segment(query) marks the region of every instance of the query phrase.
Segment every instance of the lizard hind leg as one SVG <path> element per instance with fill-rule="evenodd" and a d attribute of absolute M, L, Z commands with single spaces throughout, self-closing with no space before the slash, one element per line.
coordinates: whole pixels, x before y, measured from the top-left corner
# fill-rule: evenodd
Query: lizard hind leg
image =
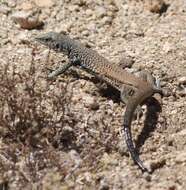
<path fill-rule="evenodd" d="M 138 152 L 137 152 L 132 139 L 131 128 L 132 119 L 135 111 L 138 106 L 139 100 L 137 97 L 138 97 L 138 93 L 136 93 L 135 89 L 132 87 L 125 85 L 124 85 L 121 90 L 121 99 L 126 105 L 126 110 L 124 116 L 124 126 L 122 131 L 123 131 L 126 144 L 131 156 L 133 160 L 139 167 L 143 172 L 149 172 L 147 168 L 145 167 L 143 163 L 139 157 Z"/>
<path fill-rule="evenodd" d="M 149 84 L 158 88 L 160 88 L 160 81 L 151 75 L 150 72 L 149 72 L 145 70 L 141 71 L 140 71 L 136 73 L 135 74 L 135 75 L 144 81 L 149 83 Z"/>
<path fill-rule="evenodd" d="M 156 88 L 160 89 L 160 81 L 151 75 L 150 72 L 149 72 L 145 70 L 141 71 L 140 71 L 136 73 L 135 74 L 135 75 L 144 81 L 149 83 L 150 85 L 155 87 Z M 133 91 L 135 91 L 131 88 L 133 87 L 130 87 L 126 85 L 126 86 L 124 85 L 121 91 L 121 100 L 127 105 L 129 100 L 130 100 L 133 95 Z M 133 116 L 133 117 L 139 124 L 139 121 L 144 112 L 143 107 L 142 109 L 141 105 L 138 105 L 135 110 Z"/>
<path fill-rule="evenodd" d="M 138 153 L 135 148 L 132 138 L 131 129 L 132 118 L 134 114 L 136 109 L 139 109 L 138 103 L 141 103 L 140 99 L 140 96 L 138 97 L 139 94 L 136 92 L 134 88 L 126 85 L 125 84 L 121 90 L 121 100 L 127 105 L 124 117 L 124 125 L 123 130 L 126 143 L 131 156 L 133 160 L 139 167 L 143 172 L 146 172 L 151 173 L 144 165 L 140 158 L 139 157 Z M 153 86 L 154 86 L 158 88 L 157 82 L 156 84 L 153 76 L 149 73 L 145 71 L 143 71 L 138 74 L 138 75 L 141 79 L 147 82 L 148 82 Z M 141 97 L 142 98 L 141 100 L 143 100 L 143 98 Z"/>
<path fill-rule="evenodd" d="M 160 89 L 160 80 L 154 77 L 150 74 L 151 73 L 145 70 L 141 71 L 140 71 L 136 73 L 135 74 L 135 75 L 144 81 L 149 83 L 152 86 L 158 89 Z M 135 120 L 136 118 L 138 122 L 139 120 L 143 114 L 144 112 L 143 107 L 142 109 L 141 105 L 138 105 L 134 113 Z"/>
<path fill-rule="evenodd" d="M 122 102 L 126 104 L 127 105 L 129 101 L 132 97 L 134 94 L 134 89 L 130 88 L 132 87 L 126 86 L 124 85 L 121 90 L 120 99 L 121 97 Z M 141 106 L 139 105 L 138 105 L 135 110 L 133 115 L 133 119 L 137 120 L 138 122 L 143 113 L 143 110 Z"/>

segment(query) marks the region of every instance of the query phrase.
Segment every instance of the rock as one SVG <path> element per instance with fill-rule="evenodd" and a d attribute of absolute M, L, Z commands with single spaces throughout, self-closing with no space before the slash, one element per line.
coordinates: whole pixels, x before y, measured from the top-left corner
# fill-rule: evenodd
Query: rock
<path fill-rule="evenodd" d="M 122 137 L 119 141 L 118 145 L 117 146 L 119 153 L 123 156 L 124 155 L 128 157 L 129 155 L 129 153 L 126 143 Z"/>
<path fill-rule="evenodd" d="M 54 1 L 52 0 L 34 0 L 34 2 L 35 2 L 37 6 L 42 7 L 50 7 L 54 5 Z"/>
<path fill-rule="evenodd" d="M 107 15 L 107 12 L 105 8 L 103 7 L 98 7 L 96 10 L 96 15 L 98 18 L 102 18 Z"/>
<path fill-rule="evenodd" d="M 43 177 L 42 184 L 43 189 L 48 190 L 46 189 L 61 190 L 68 189 L 68 186 L 65 186 L 65 184 L 62 184 L 61 181 L 62 177 L 61 177 L 60 173 L 59 173 L 54 170 L 55 171 L 51 171 L 47 172 L 47 174 Z"/>
<path fill-rule="evenodd" d="M 145 5 L 144 5 L 146 9 L 150 11 L 150 12 L 162 14 L 160 13 L 164 12 L 164 10 L 167 6 L 164 1 L 165 0 L 145 0 Z"/>
<path fill-rule="evenodd" d="M 91 9 L 87 9 L 85 12 L 87 16 L 92 16 L 93 12 Z"/>
<path fill-rule="evenodd" d="M 50 52 L 49 49 L 47 49 L 41 52 L 43 53 L 39 54 L 38 55 L 38 59 L 42 60 L 43 62 L 47 62 L 48 61 L 49 53 Z"/>
<path fill-rule="evenodd" d="M 39 20 L 39 17 L 38 12 L 29 12 L 23 11 L 19 11 L 15 13 L 12 15 L 12 19 L 15 20 L 13 21 L 19 24 L 21 28 L 26 29 L 32 29 L 40 27 L 44 24 L 43 22 Z"/>
<path fill-rule="evenodd" d="M 77 5 L 81 7 L 81 6 L 85 6 L 87 2 L 86 0 L 76 0 L 78 1 L 73 1 L 74 4 Z"/>
<path fill-rule="evenodd" d="M 153 171 L 159 168 L 162 168 L 166 163 L 166 162 L 165 158 L 160 158 L 156 160 L 153 160 L 150 164 L 150 171 Z"/>
<path fill-rule="evenodd" d="M 88 30 L 84 30 L 83 32 L 82 30 L 82 35 L 87 37 L 88 35 L 89 37 L 90 32 Z"/>
<path fill-rule="evenodd" d="M 165 42 L 165 43 L 162 48 L 165 53 L 168 53 L 172 51 L 173 49 L 173 44 L 169 43 L 170 42 Z"/>
<path fill-rule="evenodd" d="M 86 172 L 84 173 L 84 177 L 87 183 L 88 181 L 90 183 L 92 180 L 92 174 L 90 172 Z"/>
<path fill-rule="evenodd" d="M 16 5 L 17 1 L 13 0 L 10 0 L 6 1 L 8 5 L 10 8 L 14 8 Z M 1 2 L 2 2 L 2 1 L 1 0 Z"/>
<path fill-rule="evenodd" d="M 25 44 L 29 44 L 30 42 L 30 37 L 28 33 L 28 31 L 21 31 L 20 34 L 19 32 L 17 36 L 16 34 L 16 39 L 12 39 L 12 41 L 14 44 L 18 43 L 22 44 L 21 43 Z"/>
<path fill-rule="evenodd" d="M 4 29 L 3 31 L 1 28 L 0 33 L 0 39 L 2 40 L 3 39 L 7 39 L 8 38 L 8 34 L 7 30 Z"/>
<path fill-rule="evenodd" d="M 61 33 L 66 32 L 66 33 L 70 32 L 72 27 L 73 27 L 73 23 L 69 21 L 68 23 L 62 23 L 60 26 L 56 27 L 55 31 Z"/>
<path fill-rule="evenodd" d="M 3 3 L 0 7 L 0 13 L 7 15 L 8 15 L 8 13 L 12 10 L 4 4 Z"/>
<path fill-rule="evenodd" d="M 151 175 L 149 173 L 145 172 L 144 174 L 143 172 L 143 176 L 146 181 L 150 182 L 151 180 Z"/>
<path fill-rule="evenodd" d="M 105 167 L 112 166 L 117 166 L 118 164 L 118 160 L 117 160 L 115 155 L 114 154 L 110 154 L 104 153 L 100 161 L 101 161 L 101 162 Z"/>
<path fill-rule="evenodd" d="M 101 21 L 101 22 L 104 26 L 106 24 L 110 25 L 111 24 L 113 19 L 111 19 L 113 18 L 109 16 L 105 16 Z"/>
<path fill-rule="evenodd" d="M 33 8 L 33 4 L 30 2 L 23 2 L 18 8 L 21 10 L 31 10 Z"/>
<path fill-rule="evenodd" d="M 182 136 L 186 136 L 186 129 L 184 129 L 182 130 L 175 135 Z"/>
<path fill-rule="evenodd" d="M 172 92 L 170 88 L 163 88 L 163 95 L 164 97 L 168 97 L 171 96 Z M 161 81 L 161 83 L 162 83 L 162 82 Z M 163 86 L 163 85 L 162 84 L 162 86 Z"/>
<path fill-rule="evenodd" d="M 85 102 L 85 107 L 89 108 L 93 110 L 98 110 L 99 109 L 99 105 L 95 100 L 93 97 L 87 95 L 86 97 L 86 94 L 84 98 L 83 96 L 84 104 Z"/>
<path fill-rule="evenodd" d="M 186 88 L 183 89 L 178 91 L 178 95 L 182 97 L 186 96 Z"/>
<path fill-rule="evenodd" d="M 109 186 L 108 182 L 107 182 L 103 180 L 101 180 L 99 190 L 109 190 Z"/>
<path fill-rule="evenodd" d="M 82 160 L 78 152 L 77 151 L 72 149 L 73 150 L 68 151 L 70 152 L 68 153 L 73 162 L 77 165 L 75 166 L 79 166 L 82 162 Z"/>
<path fill-rule="evenodd" d="M 132 57 L 128 56 L 125 54 L 121 57 L 123 58 L 120 58 L 118 65 L 119 66 L 124 69 L 126 68 L 124 67 L 131 68 L 134 63 L 134 59 Z"/>
<path fill-rule="evenodd" d="M 79 10 L 79 6 L 77 5 L 71 5 L 70 7 L 69 5 L 69 10 L 72 12 L 78 12 Z"/>
<path fill-rule="evenodd" d="M 69 134 L 74 133 L 74 132 L 73 128 L 69 127 L 70 126 L 66 126 L 62 128 L 64 129 L 62 131 L 65 136 L 67 136 Z"/>
<path fill-rule="evenodd" d="M 186 76 L 182 76 L 184 77 L 180 77 L 178 80 L 179 84 L 186 84 Z"/>
<path fill-rule="evenodd" d="M 98 110 L 99 108 L 99 104 L 96 102 L 95 102 L 91 105 L 91 109 L 94 110 Z"/>
<path fill-rule="evenodd" d="M 184 151 L 180 152 L 179 152 L 176 157 L 175 160 L 177 163 L 181 163 L 186 162 L 186 152 Z"/>

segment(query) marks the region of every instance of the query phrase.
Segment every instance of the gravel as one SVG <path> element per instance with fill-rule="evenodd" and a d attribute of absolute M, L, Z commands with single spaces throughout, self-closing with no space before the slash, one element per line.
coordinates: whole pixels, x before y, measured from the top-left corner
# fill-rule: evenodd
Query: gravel
<path fill-rule="evenodd" d="M 46 126 L 38 132 L 32 129 L 25 144 L 21 138 L 16 139 L 7 136 L 5 131 L 0 125 L 0 186 L 8 184 L 9 189 L 119 189 L 133 190 L 142 189 L 177 190 L 186 189 L 186 157 L 185 153 L 186 143 L 185 133 L 186 119 L 186 69 L 185 65 L 186 39 L 185 27 L 186 19 L 186 8 L 184 0 L 158 0 L 154 1 L 148 0 L 137 1 L 133 0 L 100 0 L 96 1 L 90 0 L 59 1 L 53 0 L 35 0 L 31 1 L 19 0 L 7 0 L 0 4 L 0 73 L 7 62 L 11 68 L 8 74 L 12 73 L 14 68 L 16 73 L 23 77 L 28 73 L 32 73 L 34 64 L 36 69 L 32 77 L 36 79 L 36 87 L 40 89 L 46 87 L 49 91 L 41 93 L 41 101 L 46 97 L 50 96 L 54 97 L 45 102 L 46 107 L 54 111 L 53 116 L 59 122 L 54 126 Z M 151 175 L 143 174 L 132 161 L 128 154 L 121 131 L 125 106 L 119 102 L 117 93 L 110 88 L 97 88 L 98 82 L 90 75 L 77 69 L 73 68 L 65 74 L 58 77 L 53 81 L 47 82 L 46 75 L 49 69 L 55 69 L 61 64 L 65 64 L 68 60 L 64 55 L 53 52 L 40 45 L 36 44 L 33 40 L 35 36 L 49 31 L 66 32 L 72 37 L 78 39 L 83 43 L 88 45 L 110 60 L 114 64 L 121 64 L 121 70 L 124 65 L 125 57 L 129 57 L 133 70 L 141 70 L 145 69 L 152 73 L 155 77 L 160 78 L 160 83 L 166 91 L 163 98 L 157 98 L 160 103 L 160 109 L 152 106 L 149 114 L 147 110 L 139 120 L 132 122 L 132 134 L 141 158 L 147 166 L 154 171 Z M 60 113 L 56 116 L 57 110 L 47 107 L 56 101 L 61 103 Z M 38 140 L 29 145 L 32 138 Z M 30 78 L 28 78 L 27 89 L 29 86 Z M 22 130 L 21 135 L 26 134 Z"/>

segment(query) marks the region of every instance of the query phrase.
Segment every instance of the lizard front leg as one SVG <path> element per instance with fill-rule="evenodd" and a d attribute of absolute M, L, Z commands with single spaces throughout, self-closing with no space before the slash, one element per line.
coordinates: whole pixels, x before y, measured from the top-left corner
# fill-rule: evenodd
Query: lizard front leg
<path fill-rule="evenodd" d="M 61 66 L 57 69 L 52 72 L 48 75 L 48 79 L 51 79 L 66 72 L 69 68 L 73 66 L 78 64 L 79 63 L 79 59 L 78 61 L 77 57 L 69 55 L 69 61 L 70 59 L 69 63 L 66 64 Z"/>
<path fill-rule="evenodd" d="M 61 66 L 57 69 L 53 71 L 48 75 L 48 79 L 51 79 L 57 76 L 66 72 L 69 68 L 73 66 L 73 65 L 71 62 L 66 64 L 62 66 Z"/>

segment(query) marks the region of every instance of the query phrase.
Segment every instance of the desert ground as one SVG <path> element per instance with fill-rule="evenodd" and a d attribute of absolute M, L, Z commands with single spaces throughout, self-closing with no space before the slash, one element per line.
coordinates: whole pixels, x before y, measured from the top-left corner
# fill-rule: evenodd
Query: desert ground
<path fill-rule="evenodd" d="M 181 190 L 186 189 L 186 0 L 72 0 L 0 0 L 0 189 L 7 190 L 32 190 L 66 190 L 70 189 L 79 190 L 89 189 L 110 190 L 155 190 Z M 71 68 L 64 74 L 57 77 L 53 80 L 47 80 L 47 75 L 61 65 L 68 63 L 68 59 L 64 54 L 53 51 L 35 41 L 34 37 L 50 31 L 64 32 L 72 38 L 76 39 L 88 47 L 93 49 L 106 58 L 113 64 L 118 64 L 123 67 L 122 63 L 128 60 L 129 66 L 126 70 L 132 72 L 147 70 L 155 77 L 160 80 L 160 85 L 166 92 L 163 97 L 155 95 L 150 104 L 142 106 L 143 113 L 139 119 L 133 120 L 131 129 L 136 148 L 145 165 L 152 170 L 152 174 L 142 173 L 132 160 L 126 148 L 125 142 L 121 132 L 126 105 L 120 102 L 119 93 L 100 81 L 90 74 L 75 67 Z"/>

